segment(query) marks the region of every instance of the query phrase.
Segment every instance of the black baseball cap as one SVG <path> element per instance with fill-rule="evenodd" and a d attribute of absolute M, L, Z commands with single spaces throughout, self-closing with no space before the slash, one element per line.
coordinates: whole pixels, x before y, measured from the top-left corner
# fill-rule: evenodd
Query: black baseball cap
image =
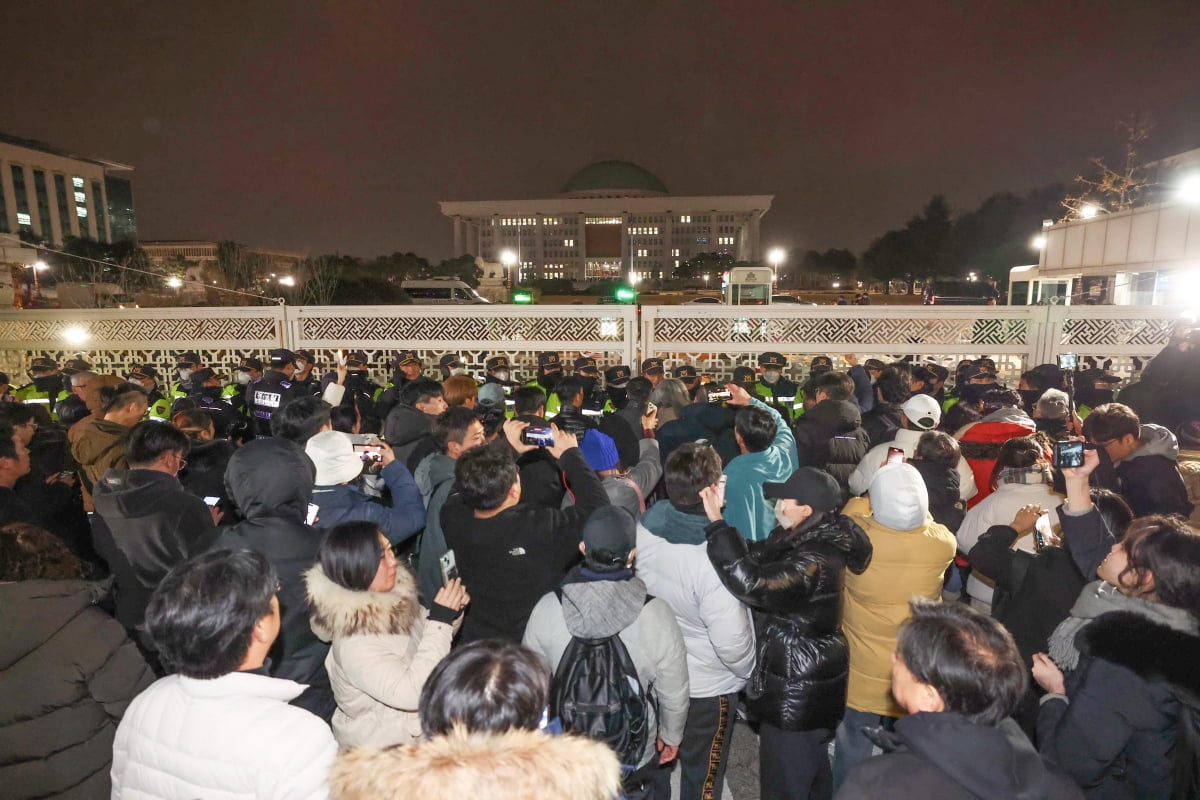
<path fill-rule="evenodd" d="M 866 370 L 882 370 L 886 368 L 886 365 L 881 359 L 871 358 L 865 361 L 863 365 Z"/>
<path fill-rule="evenodd" d="M 559 352 L 540 352 L 538 355 L 538 367 L 544 369 L 561 369 L 561 361 Z"/>
<path fill-rule="evenodd" d="M 829 356 L 821 355 L 813 357 L 810 363 L 810 370 L 818 370 L 823 369 L 827 371 L 832 370 L 833 364 L 832 360 Z"/>
<path fill-rule="evenodd" d="M 688 382 L 698 380 L 698 373 L 694 365 L 684 364 L 673 367 L 673 377 Z"/>
<path fill-rule="evenodd" d="M 365 352 L 361 350 L 355 350 L 345 354 L 347 365 L 362 366 L 367 366 L 369 362 L 368 358 Z M 294 359 L 299 354 L 293 354 Z"/>
<path fill-rule="evenodd" d="M 194 371 L 190 377 L 193 386 L 199 386 L 206 381 L 216 377 L 216 374 L 213 369 L 206 367 L 198 370 Z"/>
<path fill-rule="evenodd" d="M 438 363 L 440 367 L 464 366 L 464 363 L 458 353 L 449 353 L 444 355 L 440 358 Z"/>
<path fill-rule="evenodd" d="M 396 366 L 399 366 L 405 363 L 412 362 L 421 363 L 421 359 L 416 350 L 403 350 L 398 352 L 393 361 Z"/>
<path fill-rule="evenodd" d="M 246 357 L 241 359 L 238 368 L 240 370 L 256 370 L 260 372 L 263 371 L 264 366 L 262 361 L 260 359 L 252 357 Z"/>
<path fill-rule="evenodd" d="M 490 357 L 485 363 L 485 369 L 488 371 L 499 369 L 510 369 L 510 363 L 508 357 L 503 355 Z"/>
<path fill-rule="evenodd" d="M 178 355 L 176 359 L 177 365 L 197 364 L 201 363 L 200 355 L 193 351 L 187 351 Z"/>
<path fill-rule="evenodd" d="M 132 377 L 157 380 L 159 376 L 157 369 L 152 365 L 148 364 L 134 365 L 127 373 L 125 377 Z"/>
<path fill-rule="evenodd" d="M 631 368 L 624 365 L 615 365 L 604 370 L 604 376 L 606 383 L 614 385 L 623 384 L 627 382 L 631 377 Z"/>
<path fill-rule="evenodd" d="M 282 366 L 295 360 L 296 356 L 294 352 L 285 348 L 279 348 L 271 351 L 269 355 L 270 362 L 272 366 Z"/>
<path fill-rule="evenodd" d="M 641 365 L 641 373 L 646 374 L 655 372 L 664 373 L 664 368 L 662 358 L 653 357 L 644 360 Z"/>
<path fill-rule="evenodd" d="M 65 362 L 62 368 L 62 372 L 66 375 L 70 376 L 79 372 L 91 370 L 92 365 L 82 358 L 74 358 Z"/>
<path fill-rule="evenodd" d="M 733 371 L 732 383 L 746 385 L 752 385 L 757 383 L 757 375 L 753 368 L 746 366 L 738 366 Z"/>
<path fill-rule="evenodd" d="M 44 356 L 32 358 L 30 369 L 33 370 L 46 370 L 57 369 L 59 365 L 54 359 Z"/>
<path fill-rule="evenodd" d="M 1075 385 L 1082 388 L 1087 384 L 1093 384 L 1099 382 L 1112 384 L 1119 383 L 1122 379 L 1118 377 L 1111 375 L 1101 368 L 1090 368 L 1078 372 L 1074 377 Z"/>
<path fill-rule="evenodd" d="M 958 378 L 959 382 L 965 383 L 975 378 L 984 377 L 994 379 L 994 374 L 977 363 L 973 363 L 960 372 Z"/>
<path fill-rule="evenodd" d="M 315 363 L 315 357 L 312 351 L 307 349 L 298 349 L 294 351 L 297 359 L 303 359 L 306 363 L 311 364 Z"/>
<path fill-rule="evenodd" d="M 950 372 L 948 368 L 938 364 L 930 363 L 925 365 L 928 370 L 935 376 L 937 380 L 943 382 L 948 379 Z"/>
<path fill-rule="evenodd" d="M 782 354 L 774 352 L 763 352 L 758 359 L 758 363 L 760 367 L 776 367 L 781 368 L 786 367 L 787 362 Z"/>
<path fill-rule="evenodd" d="M 589 516 L 583 526 L 582 539 L 586 550 L 590 555 L 600 551 L 613 554 L 614 562 L 612 566 L 623 564 L 636 545 L 636 522 L 630 512 L 620 506 L 606 505 L 600 507 Z"/>
<path fill-rule="evenodd" d="M 592 357 L 580 356 L 575 359 L 573 363 L 574 372 L 581 372 L 589 370 L 594 373 L 598 370 L 596 359 Z"/>
<path fill-rule="evenodd" d="M 763 496 L 769 499 L 791 499 L 803 505 L 808 505 L 816 512 L 833 512 L 842 506 L 842 491 L 836 479 L 826 471 L 812 467 L 802 467 L 794 472 L 786 481 L 777 483 L 767 482 L 763 483 Z"/>

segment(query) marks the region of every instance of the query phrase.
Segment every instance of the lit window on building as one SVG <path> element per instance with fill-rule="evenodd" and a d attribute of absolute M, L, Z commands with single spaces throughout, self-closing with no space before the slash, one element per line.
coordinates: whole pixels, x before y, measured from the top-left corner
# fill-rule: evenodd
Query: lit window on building
<path fill-rule="evenodd" d="M 74 196 L 75 202 L 78 204 L 86 204 L 86 194 L 81 191 L 75 191 Z"/>
<path fill-rule="evenodd" d="M 18 212 L 16 216 L 17 218 L 18 225 L 23 226 L 32 226 L 31 214 Z"/>
<path fill-rule="evenodd" d="M 75 175 L 72 179 L 73 186 L 78 189 L 84 188 L 84 179 Z"/>
<path fill-rule="evenodd" d="M 718 237 L 718 245 L 733 245 L 735 241 L 735 237 L 729 236 Z"/>
<path fill-rule="evenodd" d="M 575 239 L 563 239 L 563 247 L 575 247 L 576 241 Z"/>
<path fill-rule="evenodd" d="M 76 206 L 76 213 L 77 217 L 82 218 L 88 218 L 88 211 L 86 207 Z"/>
<path fill-rule="evenodd" d="M 692 215 L 682 215 L 678 218 L 680 223 L 692 223 Z"/>
<path fill-rule="evenodd" d="M 648 256 L 648 249 L 637 249 L 637 256 L 643 258 Z"/>
<path fill-rule="evenodd" d="M 671 252 L 672 256 L 676 257 L 680 256 L 680 251 L 678 248 L 674 248 Z"/>
<path fill-rule="evenodd" d="M 586 217 L 586 225 L 619 225 L 623 223 L 622 217 Z"/>

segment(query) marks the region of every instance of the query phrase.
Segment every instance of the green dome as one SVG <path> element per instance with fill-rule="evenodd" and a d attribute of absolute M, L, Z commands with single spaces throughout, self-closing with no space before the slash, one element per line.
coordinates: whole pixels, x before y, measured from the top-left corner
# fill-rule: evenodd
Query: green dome
<path fill-rule="evenodd" d="M 610 160 L 593 163 L 576 172 L 567 182 L 562 190 L 561 194 L 599 194 L 603 195 L 644 194 L 668 194 L 668 190 L 659 178 L 646 170 L 630 162 Z"/>

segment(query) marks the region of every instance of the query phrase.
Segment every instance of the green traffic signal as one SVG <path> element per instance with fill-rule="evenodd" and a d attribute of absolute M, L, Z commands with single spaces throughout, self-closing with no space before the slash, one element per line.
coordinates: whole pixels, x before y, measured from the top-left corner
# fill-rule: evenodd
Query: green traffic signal
<path fill-rule="evenodd" d="M 533 294 L 528 291 L 514 291 L 512 297 L 512 302 L 515 304 L 533 304 Z"/>
<path fill-rule="evenodd" d="M 636 291 L 628 287 L 618 287 L 615 292 L 615 299 L 620 303 L 631 303 L 635 302 L 637 294 Z"/>

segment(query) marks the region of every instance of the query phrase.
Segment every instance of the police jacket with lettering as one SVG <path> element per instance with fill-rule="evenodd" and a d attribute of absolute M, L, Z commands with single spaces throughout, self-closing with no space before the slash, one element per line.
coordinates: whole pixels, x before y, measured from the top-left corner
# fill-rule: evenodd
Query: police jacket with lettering
<path fill-rule="evenodd" d="M 273 370 L 265 373 L 263 377 L 252 383 L 247 391 L 247 406 L 249 410 L 252 429 L 257 436 L 267 436 L 271 435 L 270 422 L 273 415 L 295 397 L 295 391 L 291 383 L 283 373 Z"/>

